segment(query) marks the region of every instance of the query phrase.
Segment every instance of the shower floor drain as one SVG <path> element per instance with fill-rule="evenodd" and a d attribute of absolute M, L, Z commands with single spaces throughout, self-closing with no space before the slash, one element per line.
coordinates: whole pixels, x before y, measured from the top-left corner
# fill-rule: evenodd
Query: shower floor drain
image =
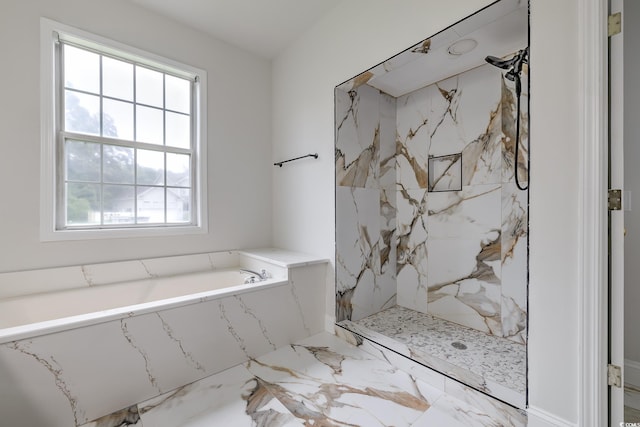
<path fill-rule="evenodd" d="M 450 344 L 455 348 L 461 350 L 466 350 L 467 348 L 468 347 L 464 344 L 460 342 L 454 342 Z"/>

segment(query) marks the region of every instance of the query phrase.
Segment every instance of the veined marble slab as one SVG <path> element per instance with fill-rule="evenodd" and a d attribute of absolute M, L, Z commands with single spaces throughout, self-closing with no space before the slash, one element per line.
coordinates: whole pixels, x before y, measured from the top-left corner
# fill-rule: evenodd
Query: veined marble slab
<path fill-rule="evenodd" d="M 525 427 L 527 417 L 517 412 L 506 419 L 500 411 L 487 405 L 476 407 L 467 399 L 462 400 L 431 386 L 385 361 L 332 335 L 321 333 L 211 376 L 93 421 L 82 427 L 117 427 L 125 425 L 149 427 L 188 427 L 221 426 L 284 427 L 310 425 L 331 427 L 346 426 L 447 426 L 470 425 L 481 427 L 498 426 Z"/>
<path fill-rule="evenodd" d="M 388 364 L 356 348 L 333 336 L 325 334 L 300 341 L 298 344 L 283 348 L 247 363 L 248 369 L 265 384 L 266 388 L 288 407 L 290 411 L 310 425 L 324 425 L 321 420 L 326 420 L 328 425 L 357 425 L 368 426 L 409 425 L 428 409 L 441 393 Z"/>
<path fill-rule="evenodd" d="M 154 312 L 134 313 L 96 323 L 11 341 L 0 344 L 0 382 L 3 388 L 0 409 L 4 424 L 61 427 L 78 426 L 139 402 L 168 392 L 321 331 L 323 323 L 323 306 L 317 302 L 323 300 L 326 266 L 319 262 L 289 269 L 289 279 L 280 286 L 255 289 L 251 292 L 233 292 L 215 299 L 199 300 L 192 304 L 159 308 Z M 126 411 L 114 415 L 113 419 L 126 420 L 133 426 L 135 414 Z"/>
<path fill-rule="evenodd" d="M 301 422 L 265 389 L 264 385 L 241 364 L 215 375 L 144 402 L 139 405 L 141 417 L 143 424 L 156 427 L 166 427 L 181 426 L 200 427 L 221 425 L 236 426 L 302 426 Z"/>
<path fill-rule="evenodd" d="M 526 343 L 528 206 L 527 193 L 516 189 L 514 178 L 515 98 L 512 85 L 495 66 L 484 65 L 394 99 L 362 82 L 355 84 L 348 92 L 336 91 L 336 194 L 337 262 L 336 321 L 349 320 L 356 321 L 388 307 L 394 303 L 520 343 Z M 521 130 L 523 144 L 518 159 L 521 182 L 526 181 L 526 152 L 527 130 L 525 125 Z M 437 159 L 461 160 L 454 169 L 446 161 L 439 169 Z M 522 124 L 528 120 L 525 107 L 521 112 Z M 396 138 L 390 136 L 394 118 Z M 526 105 L 528 93 L 523 93 L 522 104 Z M 433 182 L 428 189 L 428 176 Z"/>
<path fill-rule="evenodd" d="M 373 341 L 417 362 L 421 363 L 460 381 L 476 389 L 521 408 L 526 405 L 526 347 L 510 340 L 492 336 L 422 313 L 397 306 L 355 322 L 345 321 L 338 323 L 348 330 Z"/>
<path fill-rule="evenodd" d="M 514 426 L 523 427 L 527 425 L 527 414 L 525 410 L 517 408 L 476 390 L 446 376 L 442 373 L 424 365 L 423 362 L 418 363 L 384 346 L 363 337 L 340 326 L 335 325 L 335 334 L 349 343 L 381 359 L 388 362 L 416 378 L 457 399 L 464 402 L 473 407 L 482 408 L 482 413 L 489 417 L 499 426 Z M 449 425 L 445 423 L 436 425 Z M 421 417 L 416 423 L 420 423 Z"/>

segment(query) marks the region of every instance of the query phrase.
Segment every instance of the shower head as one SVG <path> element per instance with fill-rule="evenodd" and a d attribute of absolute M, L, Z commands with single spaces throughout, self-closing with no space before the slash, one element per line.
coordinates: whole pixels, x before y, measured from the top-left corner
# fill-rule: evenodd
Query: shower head
<path fill-rule="evenodd" d="M 516 69 L 512 69 L 505 73 L 505 78 L 511 81 L 515 81 L 516 79 L 519 75 L 515 70 Z"/>
<path fill-rule="evenodd" d="M 504 69 L 508 69 L 514 65 L 516 60 L 516 59 L 515 55 L 512 59 L 506 60 L 504 60 L 494 56 L 487 56 L 485 59 L 488 63 L 499 68 Z"/>
<path fill-rule="evenodd" d="M 510 80 L 514 80 L 514 76 L 512 72 L 518 73 L 521 71 L 523 63 L 528 63 L 528 47 L 517 52 L 511 59 L 503 59 L 493 56 L 487 56 L 485 59 L 488 63 L 499 68 L 504 69 L 511 69 L 509 74 L 512 73 Z"/>
<path fill-rule="evenodd" d="M 502 69 L 508 70 L 505 74 L 505 78 L 516 83 L 516 92 L 519 97 L 521 89 L 520 74 L 522 70 L 522 65 L 528 62 L 528 47 L 519 51 L 510 59 L 503 59 L 493 56 L 487 56 L 485 59 L 487 63 Z"/>

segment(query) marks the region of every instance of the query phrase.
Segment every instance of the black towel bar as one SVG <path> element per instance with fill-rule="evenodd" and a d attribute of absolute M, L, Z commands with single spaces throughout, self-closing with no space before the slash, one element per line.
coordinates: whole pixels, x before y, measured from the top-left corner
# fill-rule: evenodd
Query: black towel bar
<path fill-rule="evenodd" d="M 318 154 L 316 153 L 312 154 L 309 154 L 302 156 L 286 160 L 279 162 L 274 163 L 274 166 L 277 166 L 282 167 L 284 163 L 285 163 L 301 159 L 308 157 L 313 157 L 316 159 L 318 158 Z"/>

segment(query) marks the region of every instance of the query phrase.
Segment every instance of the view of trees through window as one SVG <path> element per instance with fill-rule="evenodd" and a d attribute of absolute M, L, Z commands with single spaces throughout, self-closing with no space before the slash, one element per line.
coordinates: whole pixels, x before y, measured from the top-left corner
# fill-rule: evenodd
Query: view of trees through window
<path fill-rule="evenodd" d="M 64 127 L 62 143 L 64 155 L 64 183 L 66 226 L 111 226 L 121 224 L 151 224 L 190 223 L 192 207 L 192 177 L 190 81 L 71 46 L 65 46 Z"/>

